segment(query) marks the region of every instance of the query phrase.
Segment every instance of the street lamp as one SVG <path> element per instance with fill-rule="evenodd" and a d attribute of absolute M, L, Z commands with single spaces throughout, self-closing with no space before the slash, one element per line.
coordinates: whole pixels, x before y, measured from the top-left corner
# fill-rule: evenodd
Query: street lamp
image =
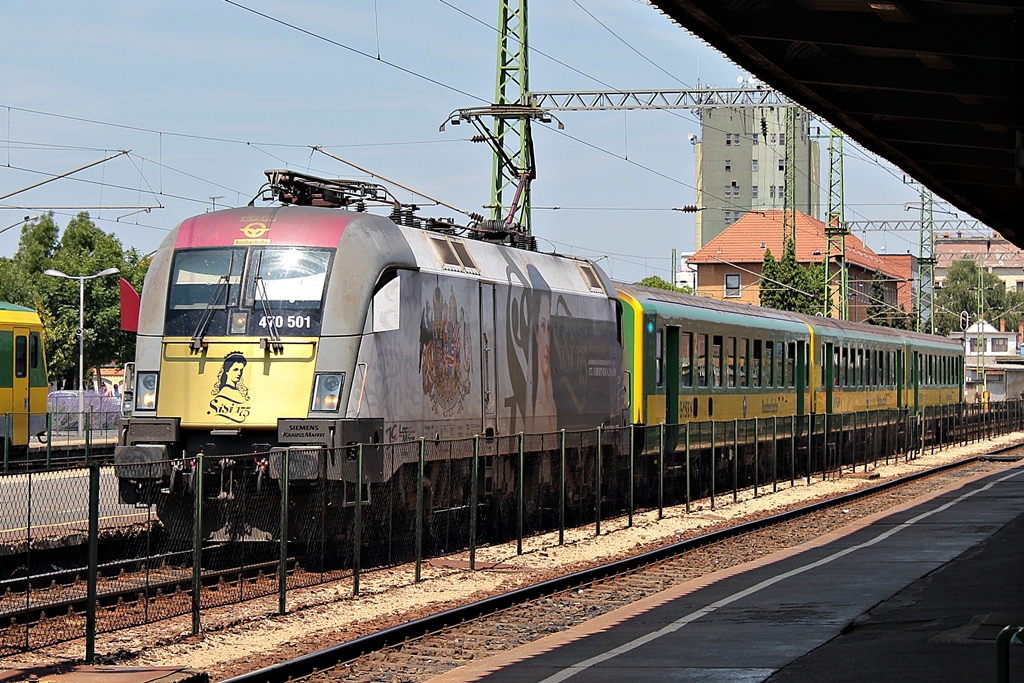
<path fill-rule="evenodd" d="M 45 275 L 79 281 L 79 314 L 79 328 L 77 333 L 79 337 L 79 367 L 78 390 L 79 416 L 79 432 L 82 432 L 82 416 L 84 412 L 84 338 L 85 334 L 84 323 L 84 280 L 102 277 L 120 273 L 119 268 L 111 267 L 92 275 L 84 276 L 72 276 L 55 269 L 47 269 L 42 272 Z"/>

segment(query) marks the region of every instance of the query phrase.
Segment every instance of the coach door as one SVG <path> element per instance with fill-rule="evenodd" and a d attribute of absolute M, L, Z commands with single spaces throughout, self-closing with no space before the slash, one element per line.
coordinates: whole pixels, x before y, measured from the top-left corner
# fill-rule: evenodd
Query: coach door
<path fill-rule="evenodd" d="M 833 396 L 834 392 L 837 360 L 837 355 L 833 343 L 825 343 L 823 357 L 820 361 L 824 371 L 825 406 L 823 411 L 827 414 L 833 414 Z"/>
<path fill-rule="evenodd" d="M 666 347 L 665 351 L 666 365 L 665 369 L 666 407 L 665 423 L 669 425 L 679 425 L 680 383 L 680 327 L 667 326 L 665 329 L 666 333 Z"/>
<path fill-rule="evenodd" d="M 13 427 L 12 436 L 13 443 L 18 444 L 28 443 L 29 387 L 29 329 L 14 327 L 14 336 L 13 399 L 11 405 Z"/>
<path fill-rule="evenodd" d="M 488 439 L 495 435 L 497 426 L 495 389 L 496 385 L 495 330 L 495 288 L 493 284 L 487 283 L 481 283 L 479 304 L 480 312 L 480 346 L 481 350 L 482 428 L 483 433 Z"/>
<path fill-rule="evenodd" d="M 913 400 L 912 407 L 915 414 L 919 409 L 919 398 L 921 359 L 919 352 L 913 350 L 912 357 L 912 372 Z"/>

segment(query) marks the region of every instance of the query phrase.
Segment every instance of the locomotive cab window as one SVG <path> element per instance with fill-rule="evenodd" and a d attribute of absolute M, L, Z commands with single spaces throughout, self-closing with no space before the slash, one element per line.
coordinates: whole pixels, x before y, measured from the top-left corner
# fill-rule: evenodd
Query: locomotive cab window
<path fill-rule="evenodd" d="M 319 333 L 323 297 L 333 254 L 333 249 L 298 247 L 268 247 L 254 248 L 209 248 L 178 250 L 172 266 L 164 333 L 170 336 L 240 335 L 267 336 L 273 327 L 280 335 L 305 335 Z"/>
<path fill-rule="evenodd" d="M 237 305 L 240 290 L 241 278 L 245 260 L 245 249 L 239 248 L 181 250 L 176 254 L 172 271 L 168 305 L 168 312 L 174 312 L 195 309 L 203 310 L 209 306 L 222 307 Z"/>

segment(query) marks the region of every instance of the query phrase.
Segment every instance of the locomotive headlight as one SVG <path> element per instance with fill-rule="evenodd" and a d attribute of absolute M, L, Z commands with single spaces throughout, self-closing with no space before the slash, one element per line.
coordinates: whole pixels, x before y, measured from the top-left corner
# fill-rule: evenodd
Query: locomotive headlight
<path fill-rule="evenodd" d="M 247 331 L 248 313 L 247 311 L 236 311 L 231 314 L 229 332 L 232 334 L 243 334 Z"/>
<path fill-rule="evenodd" d="M 159 373 L 155 372 L 139 372 L 137 375 L 137 386 L 135 406 L 136 410 L 153 410 L 156 408 Z"/>
<path fill-rule="evenodd" d="M 340 394 L 344 384 L 345 373 L 319 373 L 315 376 L 311 408 L 311 412 L 337 412 L 340 405 Z"/>

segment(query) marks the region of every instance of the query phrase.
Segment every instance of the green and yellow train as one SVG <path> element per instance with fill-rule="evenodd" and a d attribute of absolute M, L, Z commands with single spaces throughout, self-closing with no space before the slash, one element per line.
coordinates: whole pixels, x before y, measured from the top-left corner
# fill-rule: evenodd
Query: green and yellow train
<path fill-rule="evenodd" d="M 45 427 L 48 387 L 43 342 L 43 328 L 38 314 L 31 309 L 0 301 L 0 452 L 9 455 L 23 451 L 27 446 L 30 435 L 38 433 Z"/>
<path fill-rule="evenodd" d="M 738 304 L 631 285 L 617 284 L 622 310 L 623 348 L 632 423 L 637 424 L 678 424 L 693 421 L 743 419 L 887 409 L 907 409 L 914 413 L 925 407 L 963 402 L 964 352 L 958 341 L 936 336 Z"/>

